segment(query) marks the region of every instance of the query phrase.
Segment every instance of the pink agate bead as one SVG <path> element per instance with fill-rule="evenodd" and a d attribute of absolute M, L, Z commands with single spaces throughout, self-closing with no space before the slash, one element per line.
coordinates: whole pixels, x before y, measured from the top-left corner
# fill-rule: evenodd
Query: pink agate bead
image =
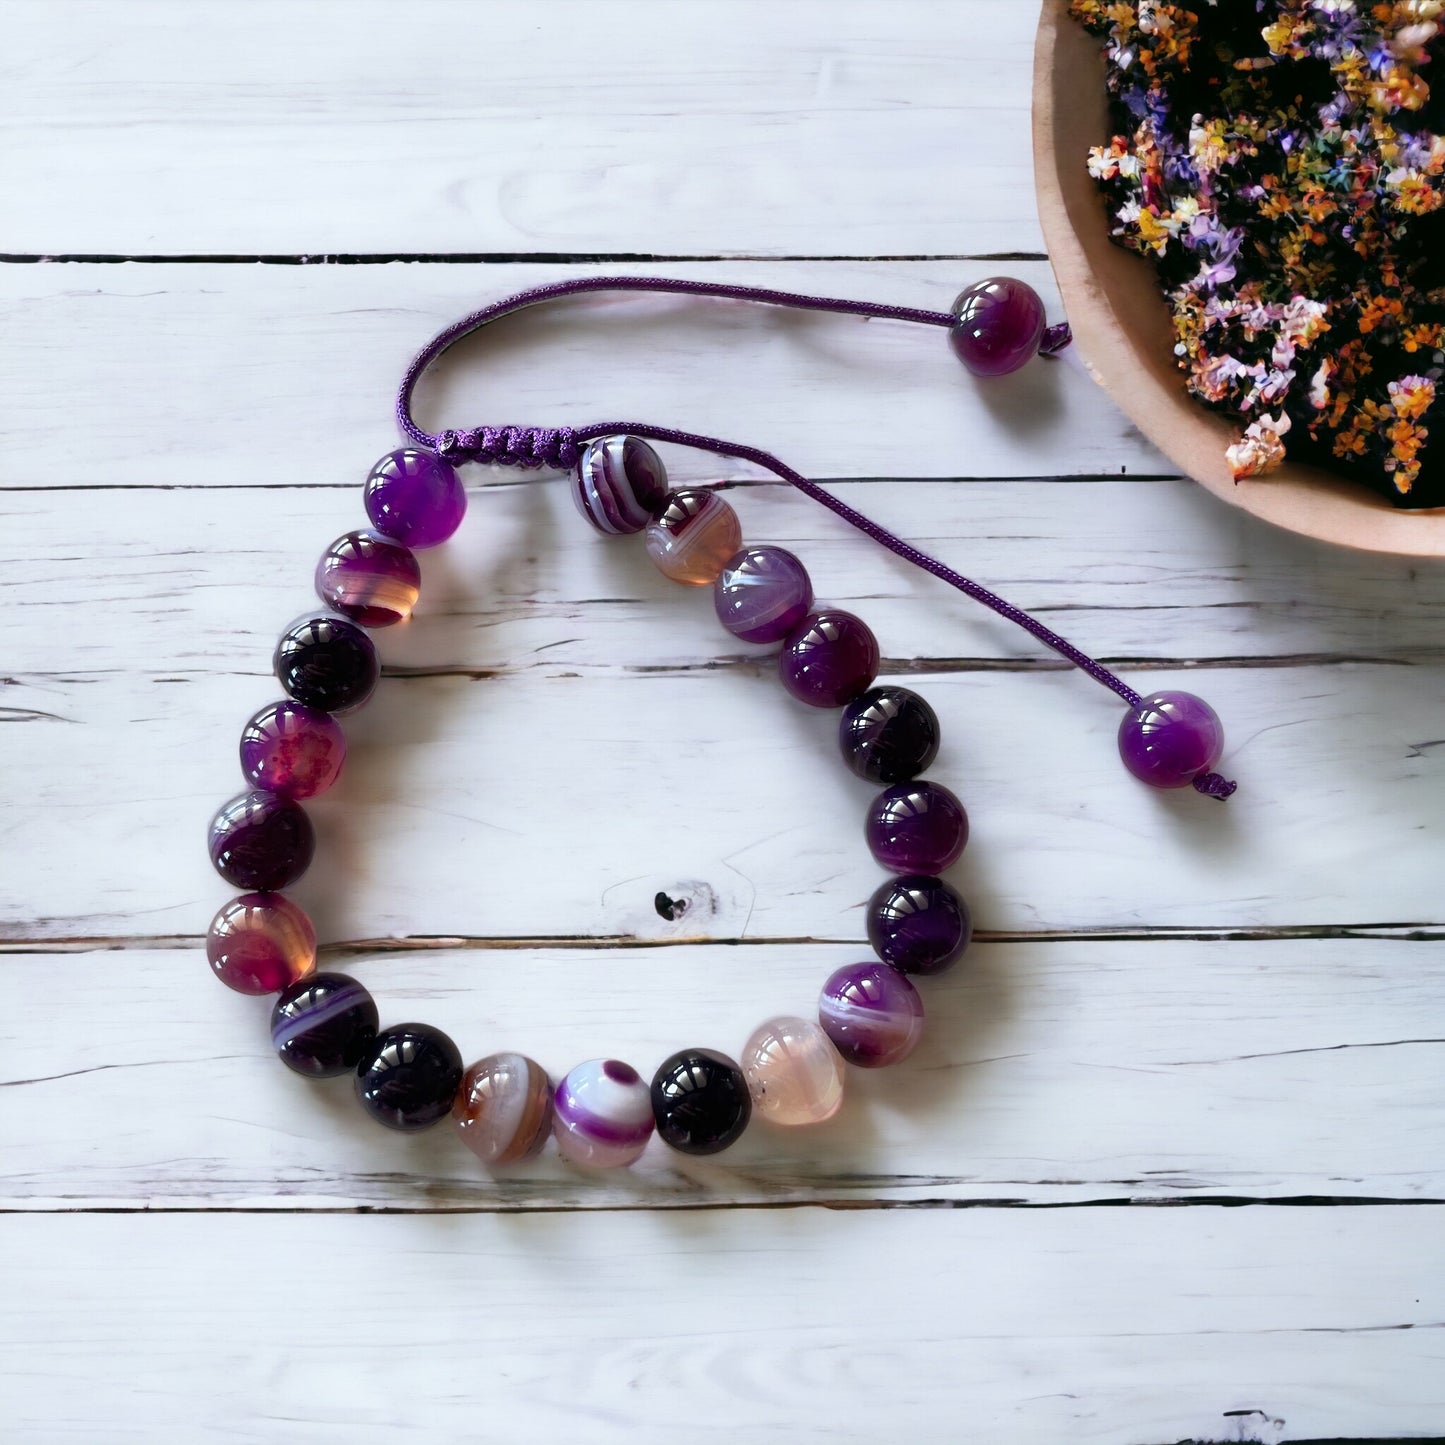
<path fill-rule="evenodd" d="M 555 1092 L 553 1129 L 561 1156 L 574 1164 L 597 1168 L 631 1165 L 643 1152 L 655 1126 L 649 1087 L 631 1066 L 621 1061 L 596 1059 L 576 1066 L 561 1080 Z"/>
<path fill-rule="evenodd" d="M 646 527 L 645 546 L 652 561 L 665 576 L 684 585 L 701 586 L 714 584 L 731 558 L 741 549 L 741 527 L 734 509 L 715 492 L 704 490 L 684 490 L 671 493 L 658 517 Z"/>
<path fill-rule="evenodd" d="M 314 972 L 316 957 L 316 935 L 306 912 L 280 893 L 254 892 L 241 895 L 224 905 L 212 921 L 207 936 L 207 957 L 218 979 L 236 991 L 255 995 L 280 992 Z"/>
<path fill-rule="evenodd" d="M 823 1122 L 836 1114 L 843 1100 L 843 1061 L 818 1022 L 783 1015 L 765 1022 L 749 1038 L 739 1059 L 758 1115 L 774 1123 L 792 1126 Z"/>
<path fill-rule="evenodd" d="M 240 762 L 245 777 L 258 788 L 289 798 L 307 798 L 327 790 L 338 778 L 347 753 L 343 728 L 329 714 L 290 700 L 271 704 L 254 715 L 244 727 L 240 744 Z"/>

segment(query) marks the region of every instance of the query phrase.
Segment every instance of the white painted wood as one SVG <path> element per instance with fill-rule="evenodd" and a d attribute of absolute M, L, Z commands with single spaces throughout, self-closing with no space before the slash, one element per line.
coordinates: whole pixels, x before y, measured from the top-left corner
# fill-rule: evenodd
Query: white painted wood
<path fill-rule="evenodd" d="M 1026 114 L 1035 6 L 982 0 L 804 0 L 695 4 L 504 0 L 359 5 L 262 0 L 185 15 L 164 0 L 13 1 L 0 24 L 8 101 L 0 130 L 0 193 L 7 195 L 5 250 L 29 252 L 572 252 L 842 254 L 951 254 L 1042 250 L 1032 199 Z"/>
<path fill-rule="evenodd" d="M 242 998 L 214 985 L 199 949 L 0 955 L 0 1205 L 7 1209 L 180 1208 L 586 1209 L 820 1200 L 844 1203 L 1019 1200 L 1051 1204 L 1123 1199 L 1188 1201 L 1202 1197 L 1438 1199 L 1445 1195 L 1445 1123 L 1438 1088 L 1445 1048 L 1437 1023 L 1445 1006 L 1445 941 L 1351 938 L 1235 942 L 1069 941 L 978 944 L 950 976 L 922 982 L 929 1030 L 916 1055 L 895 1070 L 849 1070 L 844 1110 L 829 1126 L 808 1131 L 757 1125 L 717 1160 L 688 1159 L 654 1141 L 634 1169 L 586 1174 L 551 1157 L 489 1177 L 444 1126 L 412 1138 L 382 1132 L 355 1107 L 350 1081 L 303 1081 L 277 1064 L 267 1041 L 270 1000 Z M 506 1047 L 528 1052 L 558 1077 L 580 1060 L 601 1055 L 627 1059 L 648 1077 L 674 1048 L 699 1044 L 737 1054 L 751 1029 L 771 1012 L 811 1013 L 828 972 L 862 955 L 857 945 L 686 946 L 646 949 L 493 949 L 328 955 L 322 966 L 351 972 L 376 993 L 384 1020 L 422 1017 L 448 1030 L 469 1060 Z M 34 1028 L 34 1004 L 56 999 L 92 1027 Z"/>
<path fill-rule="evenodd" d="M 401 371 L 434 332 L 483 303 L 562 275 L 651 273 L 747 283 L 947 310 L 961 287 L 999 270 L 998 261 L 739 263 L 707 265 L 407 265 L 322 267 L 181 265 L 17 265 L 0 268 L 0 308 L 8 344 L 0 353 L 0 391 L 9 443 L 0 459 L 0 486 L 345 484 L 361 480 L 378 455 L 397 443 L 390 407 Z M 644 419 L 762 445 L 817 477 L 1167 474 L 1172 470 L 1108 404 L 1074 353 L 980 387 L 951 356 L 943 329 L 705 299 L 601 294 L 529 309 L 456 348 L 423 385 L 418 416 L 431 425 L 584 423 L 612 419 Z M 1047 264 L 1025 262 L 1009 266 L 1036 285 L 1058 313 Z M 714 479 L 728 463 L 683 455 L 677 474 Z"/>
<path fill-rule="evenodd" d="M 398 1442 L 508 1438 L 597 1442 L 721 1442 L 803 1436 L 832 1441 L 1121 1445 L 1182 1440 L 1294 1440 L 1419 1435 L 1439 1430 L 1441 1365 L 1441 1278 L 1420 1268 L 1438 1249 L 1442 1209 L 967 1211 L 898 1214 L 805 1210 L 502 1217 L 49 1217 L 5 1220 L 0 1242 L 9 1295 L 0 1330 L 0 1396 L 17 1437 L 52 1442 L 228 1441 L 341 1442 L 377 1434 Z"/>

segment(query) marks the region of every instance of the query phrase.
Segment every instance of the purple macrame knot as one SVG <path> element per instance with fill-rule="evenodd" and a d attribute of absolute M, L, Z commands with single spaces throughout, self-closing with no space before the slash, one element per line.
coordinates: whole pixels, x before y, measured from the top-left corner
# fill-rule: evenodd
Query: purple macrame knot
<path fill-rule="evenodd" d="M 1229 780 L 1214 772 L 1208 772 L 1196 776 L 1192 781 L 1193 788 L 1203 795 L 1223 801 L 1233 794 L 1238 786 L 1236 782 Z"/>
<path fill-rule="evenodd" d="M 460 431 L 445 431 L 437 437 L 436 452 L 448 461 L 467 461 L 528 468 L 545 467 L 561 471 L 570 469 L 580 455 L 581 449 L 571 428 L 522 427 L 510 426 L 497 427 L 484 426 Z"/>

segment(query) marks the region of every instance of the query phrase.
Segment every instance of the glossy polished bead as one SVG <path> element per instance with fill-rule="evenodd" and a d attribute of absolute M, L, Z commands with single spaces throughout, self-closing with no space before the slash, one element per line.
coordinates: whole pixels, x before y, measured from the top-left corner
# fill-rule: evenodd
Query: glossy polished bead
<path fill-rule="evenodd" d="M 341 974 L 317 973 L 287 988 L 274 1005 L 270 1024 L 272 1045 L 284 1063 L 296 1073 L 312 1078 L 332 1077 L 352 1072 L 373 1042 L 378 1029 L 378 1010 L 370 993 L 358 982 Z"/>
<path fill-rule="evenodd" d="M 339 775 L 346 755 L 345 736 L 339 724 L 329 714 L 293 701 L 273 703 L 253 716 L 243 730 L 240 745 L 240 758 L 243 774 L 256 787 L 294 798 L 311 797 L 331 787 Z"/>
<path fill-rule="evenodd" d="M 461 1055 L 454 1042 L 444 1032 L 423 1023 L 405 1023 L 382 1030 L 363 1051 L 355 1076 L 355 1093 L 366 1112 L 383 1125 L 400 1131 L 415 1132 L 432 1126 L 448 1116 L 463 1075 Z"/>
<path fill-rule="evenodd" d="M 417 551 L 447 542 L 460 525 L 466 512 L 466 495 L 456 470 L 449 463 L 430 452 L 405 447 L 385 455 L 373 467 L 364 486 L 364 503 L 370 520 L 381 533 Z"/>
<path fill-rule="evenodd" d="M 998 376 L 1016 371 L 1037 353 L 1044 329 L 1045 315 L 1042 301 L 1035 289 L 1017 278 L 997 276 L 979 282 L 962 291 L 951 308 L 956 320 L 948 335 L 955 355 L 976 376 Z"/>
<path fill-rule="evenodd" d="M 670 1147 L 691 1155 L 711 1155 L 726 1149 L 742 1134 L 751 1116 L 752 1104 L 747 1082 L 738 1064 L 720 1053 L 705 1049 L 687 1049 L 670 1056 L 659 1068 L 651 1083 L 651 1102 L 659 1137 Z"/>
<path fill-rule="evenodd" d="M 775 545 L 746 548 L 730 558 L 715 583 L 715 606 L 720 623 L 729 633 L 748 643 L 766 644 L 781 641 L 801 623 L 811 606 L 813 595 L 811 581 L 801 561 L 792 553 Z"/>
<path fill-rule="evenodd" d="M 648 1087 L 630 1065 L 619 1061 L 597 1059 L 576 1066 L 558 1084 L 554 1099 L 554 1132 L 561 1155 L 574 1164 L 598 1168 L 627 1166 L 641 1156 L 653 1131 L 654 1121 Z"/>
<path fill-rule="evenodd" d="M 934 761 L 939 747 L 940 731 L 937 717 L 930 705 L 917 694 L 903 687 L 887 686 L 872 689 L 846 706 L 840 723 L 839 740 L 843 758 L 854 774 L 868 781 L 890 784 L 913 779 Z"/>
<path fill-rule="evenodd" d="M 376 628 L 394 625 L 409 617 L 418 600 L 420 588 L 420 567 L 411 549 L 375 531 L 352 531 L 334 541 L 318 562 L 315 577 L 316 592 L 323 602 L 365 627 Z"/>
<path fill-rule="evenodd" d="M 749 1038 L 740 1059 L 758 1115 L 776 1124 L 795 1126 L 822 1122 L 836 1114 L 843 1100 L 843 1061 L 818 1023 L 796 1017 L 780 1016 L 763 1023 Z"/>
<path fill-rule="evenodd" d="M 741 527 L 734 509 L 715 492 L 703 490 L 683 490 L 670 493 L 658 517 L 647 526 L 645 541 L 647 553 L 663 575 L 684 585 L 701 586 L 714 584 L 729 560 L 741 549 Z"/>
<path fill-rule="evenodd" d="M 314 853 L 314 829 L 305 811 L 294 801 L 267 791 L 252 791 L 234 798 L 222 807 L 210 824 L 208 844 L 211 861 L 220 875 L 237 888 L 270 892 L 286 887 L 305 873 Z"/>
<path fill-rule="evenodd" d="M 482 1059 L 467 1069 L 451 1107 L 452 1118 L 460 1139 L 473 1154 L 486 1165 L 507 1165 L 539 1154 L 553 1128 L 553 1090 L 545 1070 L 532 1059 L 517 1053 L 501 1053 Z"/>
<path fill-rule="evenodd" d="M 879 647 L 873 632 L 856 615 L 837 609 L 827 609 L 811 613 L 788 637 L 779 658 L 780 676 L 787 691 L 798 700 L 820 708 L 841 706 L 862 694 L 873 682 L 879 662 Z"/>
<path fill-rule="evenodd" d="M 1118 737 L 1121 757 L 1131 774 L 1157 788 L 1178 788 L 1188 786 L 1194 778 L 1213 769 L 1220 759 L 1224 743 L 1223 724 L 1208 702 L 1186 692 L 1166 691 L 1144 698 L 1138 706 L 1129 710 L 1121 721 Z"/>
<path fill-rule="evenodd" d="M 899 873 L 937 874 L 952 865 L 962 853 L 968 837 L 968 816 L 956 795 L 941 785 L 923 780 L 889 786 L 874 799 L 867 816 L 865 830 L 868 845 L 876 860 L 884 867 Z"/>
<path fill-rule="evenodd" d="M 280 638 L 273 659 L 275 673 L 285 691 L 297 701 L 328 713 L 344 713 L 363 704 L 374 690 L 379 674 L 379 663 L 373 642 L 357 624 L 339 616 L 319 615 L 298 619 Z"/>
<path fill-rule="evenodd" d="M 668 493 L 666 470 L 654 449 L 638 437 L 610 436 L 588 443 L 572 475 L 572 496 L 579 512 L 597 531 L 611 536 L 640 532 L 663 507 Z"/>
<path fill-rule="evenodd" d="M 889 879 L 874 892 L 866 907 L 866 926 L 868 941 L 883 962 L 912 975 L 933 975 L 947 970 L 964 954 L 972 938 L 972 919 L 967 903 L 953 887 L 937 877 L 913 874 Z"/>
<path fill-rule="evenodd" d="M 316 959 L 316 937 L 312 923 L 303 910 L 282 894 L 271 892 L 249 892 L 230 901 L 219 910 L 209 927 L 206 944 L 207 958 L 217 977 L 227 986 L 245 994 L 258 995 L 279 992 L 312 974 Z"/>
<path fill-rule="evenodd" d="M 900 1062 L 912 1052 L 922 1037 L 924 1024 L 923 1004 L 916 988 L 902 973 L 882 963 L 860 963 L 839 968 L 826 981 L 820 994 L 819 1019 L 822 1028 L 845 1061 L 861 1067 L 882 1067 Z"/>

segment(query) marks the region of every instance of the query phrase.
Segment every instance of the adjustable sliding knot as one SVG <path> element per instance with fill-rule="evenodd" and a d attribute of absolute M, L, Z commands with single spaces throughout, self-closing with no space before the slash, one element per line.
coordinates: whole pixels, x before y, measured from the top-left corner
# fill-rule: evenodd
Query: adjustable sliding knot
<path fill-rule="evenodd" d="M 579 458 L 581 450 L 572 428 L 522 427 L 511 426 L 497 427 L 483 426 L 459 431 L 447 430 L 439 434 L 434 447 L 438 455 L 454 464 L 466 461 L 527 468 L 548 468 L 560 471 L 568 470 Z"/>

